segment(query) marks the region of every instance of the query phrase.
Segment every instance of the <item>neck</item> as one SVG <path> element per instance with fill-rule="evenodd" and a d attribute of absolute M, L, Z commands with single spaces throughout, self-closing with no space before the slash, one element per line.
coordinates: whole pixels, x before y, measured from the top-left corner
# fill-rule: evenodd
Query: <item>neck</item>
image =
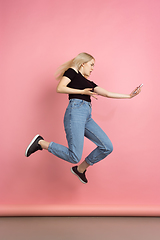
<path fill-rule="evenodd" d="M 84 76 L 83 72 L 80 70 L 78 71 Z"/>
<path fill-rule="evenodd" d="M 78 72 L 77 68 L 73 67 L 70 68 L 74 69 L 78 74 Z"/>
<path fill-rule="evenodd" d="M 89 76 L 88 76 L 84 74 L 80 71 L 78 71 L 82 74 L 83 78 L 84 76 L 87 80 Z"/>
<path fill-rule="evenodd" d="M 82 66 L 81 68 L 80 66 L 79 72 L 84 76 L 85 76 L 83 72 Z"/>

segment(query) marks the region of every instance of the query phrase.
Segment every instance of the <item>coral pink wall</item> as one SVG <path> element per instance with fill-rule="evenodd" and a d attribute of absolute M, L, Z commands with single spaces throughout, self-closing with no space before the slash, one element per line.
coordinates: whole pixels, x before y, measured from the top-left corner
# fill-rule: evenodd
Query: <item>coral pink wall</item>
<path fill-rule="evenodd" d="M 23 205 L 27 206 L 38 205 L 44 206 L 53 205 L 97 205 L 110 206 L 128 207 L 142 206 L 159 207 L 160 199 L 160 174 L 159 131 L 160 114 L 159 110 L 160 94 L 160 70 L 159 66 L 160 60 L 160 16 L 159 12 L 160 2 L 155 0 L 137 0 L 133 1 L 123 0 L 84 1 L 62 0 L 57 1 L 47 0 L 23 0 L 6 0 L 1 3 L 1 59 L 2 73 L 0 90 L 1 102 L 1 119 L 0 184 L 0 204 L 4 210 L 8 206 Z M 98 85 L 112 92 L 129 93 L 140 83 L 144 84 L 142 93 L 134 99 L 128 100 L 116 100 L 99 97 L 98 102 L 93 98 L 93 117 L 109 136 L 114 146 L 114 151 L 108 158 L 90 168 L 87 173 L 89 183 L 84 185 L 70 173 L 71 164 L 59 159 L 47 152 L 40 152 L 27 159 L 24 155 L 25 149 L 33 136 L 39 132 L 46 140 L 66 144 L 65 135 L 63 128 L 63 115 L 68 102 L 68 96 L 56 93 L 57 82 L 54 76 L 55 71 L 60 64 L 74 57 L 83 50 L 96 57 L 96 65 L 91 77 Z M 90 141 L 85 140 L 83 159 L 95 147 Z"/>

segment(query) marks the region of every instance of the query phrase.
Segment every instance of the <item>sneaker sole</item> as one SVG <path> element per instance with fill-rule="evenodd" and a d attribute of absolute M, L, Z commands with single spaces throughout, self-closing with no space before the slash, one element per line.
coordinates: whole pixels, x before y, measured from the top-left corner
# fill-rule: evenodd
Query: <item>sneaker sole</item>
<path fill-rule="evenodd" d="M 71 172 L 78 177 L 80 181 L 84 184 L 85 184 L 87 183 L 83 181 L 72 169 L 71 167 Z"/>
<path fill-rule="evenodd" d="M 28 146 L 25 152 L 25 156 L 27 157 L 27 154 L 29 149 L 34 142 L 37 138 L 38 137 L 41 135 L 37 134 L 32 140 Z"/>

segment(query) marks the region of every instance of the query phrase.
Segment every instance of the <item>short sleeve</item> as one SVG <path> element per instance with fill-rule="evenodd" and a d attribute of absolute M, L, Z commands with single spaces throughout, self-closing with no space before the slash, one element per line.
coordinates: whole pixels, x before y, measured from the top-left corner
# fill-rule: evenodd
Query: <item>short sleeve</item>
<path fill-rule="evenodd" d="M 71 68 L 67 69 L 69 70 L 66 70 L 63 76 L 67 77 L 72 81 L 76 74 L 77 74 L 76 71 Z"/>
<path fill-rule="evenodd" d="M 94 88 L 98 86 L 99 85 L 95 84 L 92 80 L 91 84 L 92 82 L 93 88 Z"/>

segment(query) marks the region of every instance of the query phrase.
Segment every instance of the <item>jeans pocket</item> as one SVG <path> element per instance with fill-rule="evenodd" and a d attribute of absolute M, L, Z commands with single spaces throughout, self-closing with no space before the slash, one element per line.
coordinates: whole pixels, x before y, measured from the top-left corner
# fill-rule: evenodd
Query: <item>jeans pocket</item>
<path fill-rule="evenodd" d="M 72 102 L 71 107 L 73 109 L 78 109 L 82 107 L 83 105 L 83 100 L 74 99 L 76 100 Z"/>

